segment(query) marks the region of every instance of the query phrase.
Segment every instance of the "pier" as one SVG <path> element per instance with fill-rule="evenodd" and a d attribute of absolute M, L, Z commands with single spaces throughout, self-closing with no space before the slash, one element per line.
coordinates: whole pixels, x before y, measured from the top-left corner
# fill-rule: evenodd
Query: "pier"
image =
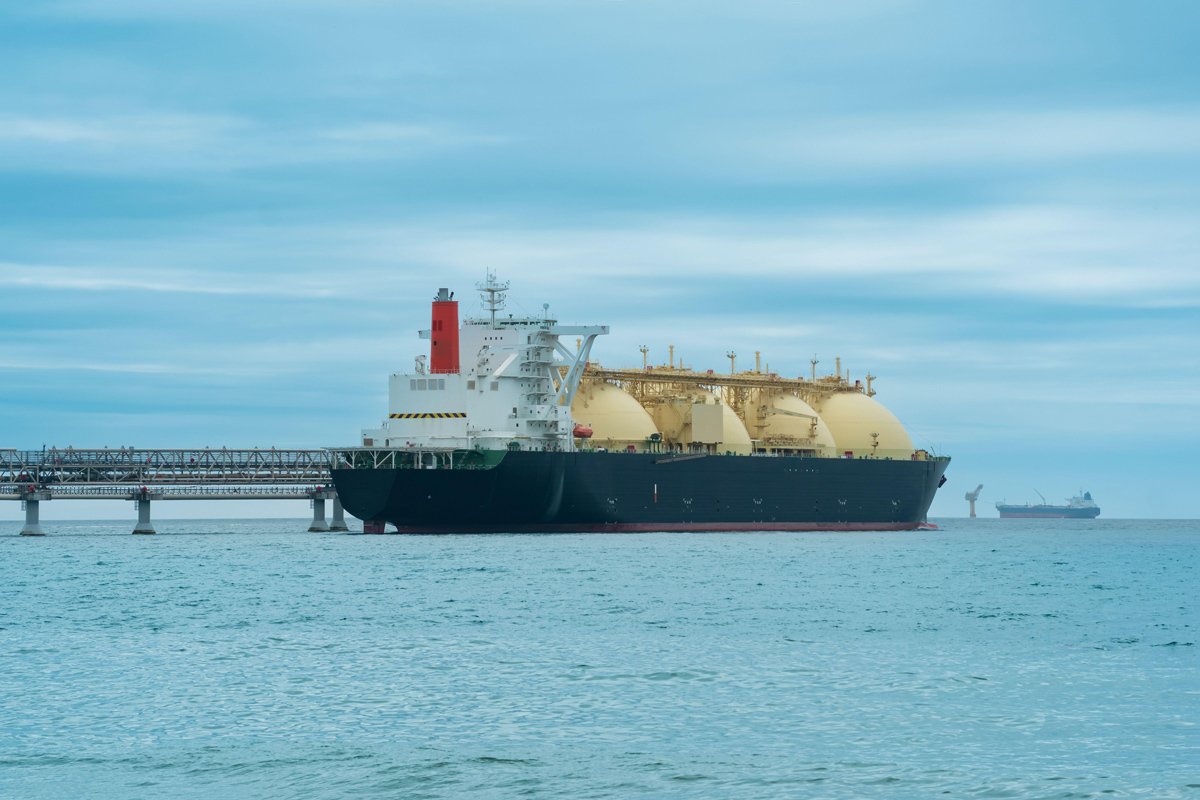
<path fill-rule="evenodd" d="M 40 518 L 41 504 L 51 500 L 125 500 L 134 503 L 138 515 L 133 534 L 155 534 L 150 507 L 155 501 L 296 499 L 309 501 L 313 514 L 309 532 L 348 531 L 343 510 L 331 482 L 331 456 L 326 450 L 236 449 L 139 449 L 131 448 L 77 449 L 69 447 L 34 451 L 0 450 L 0 500 L 21 501 L 25 512 L 24 536 L 46 535 Z M 332 502 L 332 519 L 326 519 L 326 502 Z"/>

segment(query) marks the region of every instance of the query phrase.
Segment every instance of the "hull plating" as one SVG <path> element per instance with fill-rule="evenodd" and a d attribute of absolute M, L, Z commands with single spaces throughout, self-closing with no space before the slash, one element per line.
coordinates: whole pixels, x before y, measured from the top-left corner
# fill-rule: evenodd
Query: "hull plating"
<path fill-rule="evenodd" d="M 491 469 L 334 469 L 333 478 L 346 511 L 363 520 L 385 520 L 404 532 L 643 531 L 836 530 L 914 530 L 924 519 L 949 460 L 909 461 L 731 456 L 679 457 L 657 454 L 512 452 Z"/>

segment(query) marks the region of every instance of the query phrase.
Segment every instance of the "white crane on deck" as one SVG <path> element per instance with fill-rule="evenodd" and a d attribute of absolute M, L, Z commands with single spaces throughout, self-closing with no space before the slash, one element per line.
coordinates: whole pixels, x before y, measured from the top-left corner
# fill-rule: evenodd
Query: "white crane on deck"
<path fill-rule="evenodd" d="M 975 503 L 978 498 L 983 487 L 981 483 L 973 492 L 968 492 L 965 494 L 965 498 L 969 503 L 970 512 L 969 514 L 970 518 L 976 518 L 976 514 Z"/>

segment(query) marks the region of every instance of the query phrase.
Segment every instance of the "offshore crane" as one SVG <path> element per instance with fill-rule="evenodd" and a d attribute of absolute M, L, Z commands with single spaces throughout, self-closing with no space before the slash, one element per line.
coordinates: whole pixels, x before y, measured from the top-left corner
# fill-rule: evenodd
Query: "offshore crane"
<path fill-rule="evenodd" d="M 983 487 L 981 483 L 974 491 L 965 493 L 965 498 L 969 503 L 970 512 L 969 514 L 970 518 L 976 518 L 976 514 L 975 503 L 978 498 Z"/>

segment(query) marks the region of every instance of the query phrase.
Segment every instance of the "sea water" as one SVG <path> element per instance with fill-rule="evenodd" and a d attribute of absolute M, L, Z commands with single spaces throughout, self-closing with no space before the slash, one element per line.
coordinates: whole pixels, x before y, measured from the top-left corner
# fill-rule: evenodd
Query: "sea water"
<path fill-rule="evenodd" d="M 380 536 L 304 533 L 305 521 L 159 521 L 157 537 L 130 536 L 130 523 L 45 523 L 49 537 L 18 538 L 19 523 L 0 523 L 0 798 L 334 798 L 567 797 L 573 798 L 1200 797 L 1200 523 L 1163 521 L 944 520 L 939 531 L 882 533 Z"/>

